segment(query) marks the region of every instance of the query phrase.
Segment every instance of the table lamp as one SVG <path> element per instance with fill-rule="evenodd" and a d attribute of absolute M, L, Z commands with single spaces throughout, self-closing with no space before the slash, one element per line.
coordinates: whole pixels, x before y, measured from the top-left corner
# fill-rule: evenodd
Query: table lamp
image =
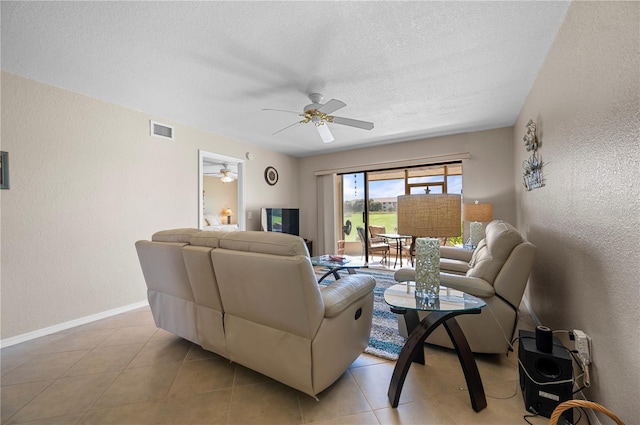
<path fill-rule="evenodd" d="M 463 209 L 463 219 L 470 222 L 470 236 L 465 245 L 469 245 L 473 248 L 476 247 L 482 238 L 483 222 L 488 222 L 492 220 L 492 204 L 481 204 L 477 200 L 472 204 L 464 204 Z"/>
<path fill-rule="evenodd" d="M 233 213 L 231 209 L 230 208 L 226 208 L 228 209 L 224 210 L 224 215 L 227 216 L 227 224 L 231 224 L 231 216 Z"/>
<path fill-rule="evenodd" d="M 397 204 L 398 224 L 398 233 L 413 236 L 410 252 L 414 252 L 415 247 L 416 270 L 415 289 L 417 297 L 433 300 L 438 298 L 439 288 L 439 266 L 440 256 L 439 240 L 434 238 L 459 236 L 461 232 L 461 196 L 450 194 L 399 195 Z"/>
<path fill-rule="evenodd" d="M 461 235 L 461 196 L 453 194 L 419 194 L 398 196 L 397 210 L 398 218 L 398 233 L 415 237 L 452 237 Z"/>

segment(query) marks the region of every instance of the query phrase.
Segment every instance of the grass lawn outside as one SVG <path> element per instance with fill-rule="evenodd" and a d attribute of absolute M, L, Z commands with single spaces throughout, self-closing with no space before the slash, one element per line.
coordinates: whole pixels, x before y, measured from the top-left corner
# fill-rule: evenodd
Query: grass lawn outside
<path fill-rule="evenodd" d="M 385 226 L 386 233 L 397 233 L 397 212 L 369 212 L 369 224 L 374 225 Z M 350 242 L 358 241 L 357 227 L 364 227 L 362 213 L 362 212 L 355 213 L 345 213 L 343 221 L 350 220 L 352 224 L 352 230 L 350 235 L 345 235 L 345 241 Z M 458 244 L 462 244 L 462 236 L 452 237 L 447 239 L 447 245 L 451 246 Z"/>
<path fill-rule="evenodd" d="M 385 226 L 387 233 L 395 233 L 397 226 L 397 212 L 369 212 L 369 225 L 378 225 Z M 344 220 L 350 220 L 352 224 L 352 231 L 350 235 L 345 235 L 345 241 L 358 241 L 357 227 L 364 227 L 362 213 L 359 212 L 349 215 L 345 213 Z"/>

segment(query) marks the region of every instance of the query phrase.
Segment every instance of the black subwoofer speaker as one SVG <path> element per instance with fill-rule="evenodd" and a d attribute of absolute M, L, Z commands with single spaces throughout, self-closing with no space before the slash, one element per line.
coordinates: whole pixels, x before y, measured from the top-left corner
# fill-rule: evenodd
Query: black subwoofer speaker
<path fill-rule="evenodd" d="M 560 403 L 572 399 L 573 377 L 572 360 L 570 354 L 557 337 L 553 337 L 553 344 L 551 352 L 544 352 L 537 349 L 536 342 L 536 333 L 528 331 L 519 330 L 519 345 L 518 356 L 520 361 L 519 370 L 520 385 L 524 400 L 525 408 L 529 411 L 549 418 L 553 411 Z M 572 424 L 572 408 L 563 413 L 562 417 Z M 523 364 L 529 376 L 522 370 Z M 552 383 L 559 381 L 568 381 L 563 383 Z"/>

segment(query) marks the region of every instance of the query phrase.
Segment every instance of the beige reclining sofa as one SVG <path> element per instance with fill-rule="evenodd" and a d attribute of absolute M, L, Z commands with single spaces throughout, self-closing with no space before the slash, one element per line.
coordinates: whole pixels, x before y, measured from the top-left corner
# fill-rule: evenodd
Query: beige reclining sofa
<path fill-rule="evenodd" d="M 375 281 L 371 276 L 360 274 L 349 275 L 325 287 L 319 287 L 304 239 L 286 234 L 246 231 L 231 232 L 201 231 L 197 229 L 175 229 L 156 232 L 150 241 L 137 241 L 136 247 L 148 290 L 148 299 L 156 325 L 222 356 L 310 395 L 315 396 L 337 380 L 367 346 L 371 329 Z"/>
<path fill-rule="evenodd" d="M 518 310 L 532 267 L 537 247 L 525 240 L 514 226 L 501 220 L 494 220 L 486 226 L 484 238 L 474 251 L 452 247 L 440 247 L 441 256 L 440 265 L 441 276 L 440 281 L 442 285 L 469 293 L 483 299 L 487 305 L 482 310 L 480 315 L 460 316 L 456 318 L 473 352 L 480 353 L 506 353 L 514 333 L 518 315 Z M 453 348 L 444 328 L 439 327 L 425 341 L 432 344 Z M 405 268 L 395 272 L 395 280 L 402 282 L 415 280 L 415 269 Z M 398 316 L 400 334 L 407 336 L 406 327 L 403 316 Z M 419 312 L 420 320 L 428 313 Z"/>

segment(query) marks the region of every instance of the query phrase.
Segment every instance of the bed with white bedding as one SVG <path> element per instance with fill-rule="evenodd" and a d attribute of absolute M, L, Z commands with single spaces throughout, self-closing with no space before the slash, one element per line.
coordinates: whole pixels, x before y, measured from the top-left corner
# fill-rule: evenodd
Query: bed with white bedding
<path fill-rule="evenodd" d="M 208 231 L 222 231 L 226 232 L 239 230 L 238 225 L 236 224 L 225 224 L 221 223 L 218 217 L 214 215 L 210 214 L 205 214 L 203 218 L 204 223 L 203 230 Z"/>
<path fill-rule="evenodd" d="M 208 231 L 225 231 L 223 232 L 235 231 L 239 230 L 238 225 L 236 224 L 226 224 L 222 225 L 223 224 L 219 225 L 203 226 L 203 230 Z"/>

